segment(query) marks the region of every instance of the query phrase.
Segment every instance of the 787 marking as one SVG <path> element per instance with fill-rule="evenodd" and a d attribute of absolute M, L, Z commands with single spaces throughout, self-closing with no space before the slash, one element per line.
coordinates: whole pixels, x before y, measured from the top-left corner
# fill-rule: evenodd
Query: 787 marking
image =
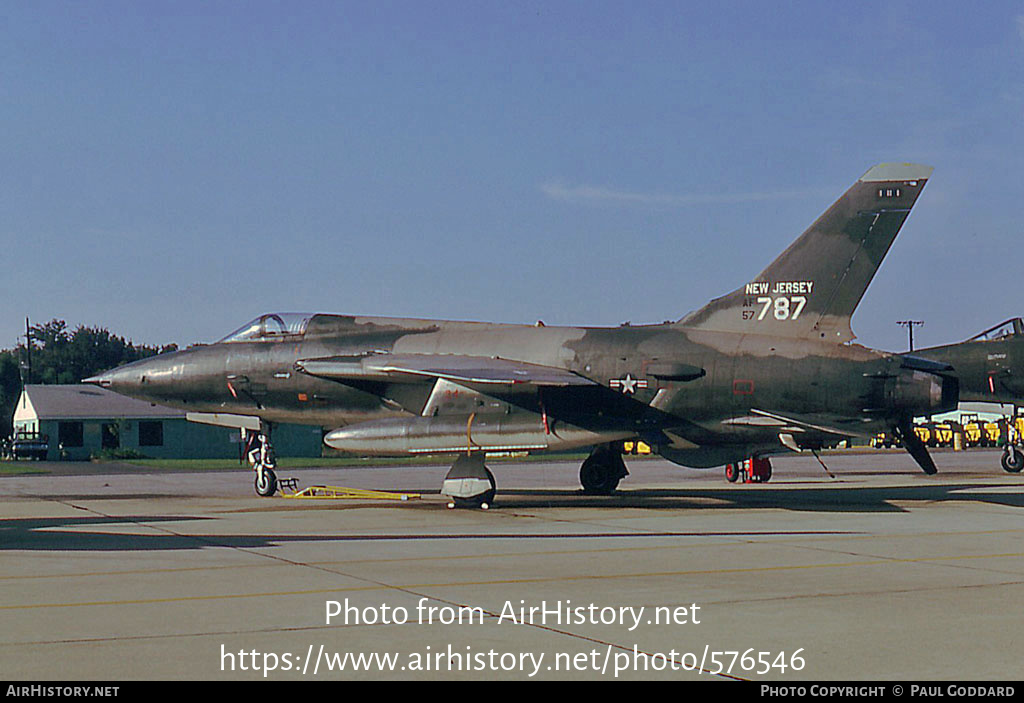
<path fill-rule="evenodd" d="M 771 308 L 773 316 L 777 320 L 797 320 L 807 302 L 806 296 L 779 296 L 774 298 L 766 296 L 756 298 L 757 303 L 763 306 L 760 311 L 756 319 L 759 321 L 764 320 Z"/>

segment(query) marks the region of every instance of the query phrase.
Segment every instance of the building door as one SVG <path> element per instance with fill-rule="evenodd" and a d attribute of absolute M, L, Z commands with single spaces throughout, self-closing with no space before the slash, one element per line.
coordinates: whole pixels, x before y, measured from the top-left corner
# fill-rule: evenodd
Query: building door
<path fill-rule="evenodd" d="M 118 423 L 105 423 L 102 425 L 101 440 L 101 445 L 103 449 L 118 449 L 120 446 L 119 436 L 120 428 Z"/>

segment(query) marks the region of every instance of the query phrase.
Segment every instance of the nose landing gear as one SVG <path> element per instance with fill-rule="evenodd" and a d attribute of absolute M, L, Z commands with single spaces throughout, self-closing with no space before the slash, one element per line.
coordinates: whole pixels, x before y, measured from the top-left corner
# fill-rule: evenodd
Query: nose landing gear
<path fill-rule="evenodd" d="M 276 492 L 279 485 L 275 471 L 276 467 L 276 458 L 270 438 L 270 424 L 261 423 L 260 431 L 252 432 L 244 428 L 241 429 L 243 441 L 246 445 L 246 453 L 247 461 L 256 473 L 254 484 L 255 492 L 262 497 L 272 497 Z"/>
<path fill-rule="evenodd" d="M 1009 473 L 1020 473 L 1024 467 L 1024 451 L 1019 447 L 1011 443 L 1008 443 L 1001 458 L 1001 465 L 1004 470 Z"/>

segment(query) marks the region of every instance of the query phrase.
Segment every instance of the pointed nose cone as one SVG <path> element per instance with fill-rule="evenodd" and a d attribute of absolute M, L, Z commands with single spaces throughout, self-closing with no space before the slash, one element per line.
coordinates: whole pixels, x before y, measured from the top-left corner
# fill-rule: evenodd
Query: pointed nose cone
<path fill-rule="evenodd" d="M 173 373 L 173 361 L 170 354 L 147 358 L 105 371 L 94 376 L 85 379 L 81 382 L 96 385 L 124 395 L 140 398 L 148 398 L 154 381 L 167 380 Z"/>
<path fill-rule="evenodd" d="M 105 371 L 101 373 L 83 380 L 82 382 L 96 385 L 113 391 L 131 395 L 132 390 L 141 385 L 144 374 L 133 363 Z"/>
<path fill-rule="evenodd" d="M 97 385 L 106 388 L 111 385 L 111 372 L 104 372 L 82 380 L 81 383 Z"/>

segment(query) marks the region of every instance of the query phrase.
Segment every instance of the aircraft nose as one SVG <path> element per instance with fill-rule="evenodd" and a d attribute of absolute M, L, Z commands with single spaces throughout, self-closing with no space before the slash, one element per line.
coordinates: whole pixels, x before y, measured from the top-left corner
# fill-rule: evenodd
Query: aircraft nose
<path fill-rule="evenodd" d="M 97 375 L 90 377 L 81 380 L 81 383 L 97 385 L 105 387 L 110 386 L 110 380 L 106 373 L 102 373 Z"/>
<path fill-rule="evenodd" d="M 96 385 L 126 395 L 144 395 L 144 391 L 155 382 L 168 379 L 173 373 L 173 362 L 165 355 L 143 359 L 123 366 L 111 369 L 85 379 L 81 382 Z"/>
<path fill-rule="evenodd" d="M 94 376 L 84 379 L 81 383 L 88 383 L 112 390 L 120 390 L 141 384 L 143 375 L 138 368 L 133 368 L 134 364 L 128 365 L 108 370 Z"/>

